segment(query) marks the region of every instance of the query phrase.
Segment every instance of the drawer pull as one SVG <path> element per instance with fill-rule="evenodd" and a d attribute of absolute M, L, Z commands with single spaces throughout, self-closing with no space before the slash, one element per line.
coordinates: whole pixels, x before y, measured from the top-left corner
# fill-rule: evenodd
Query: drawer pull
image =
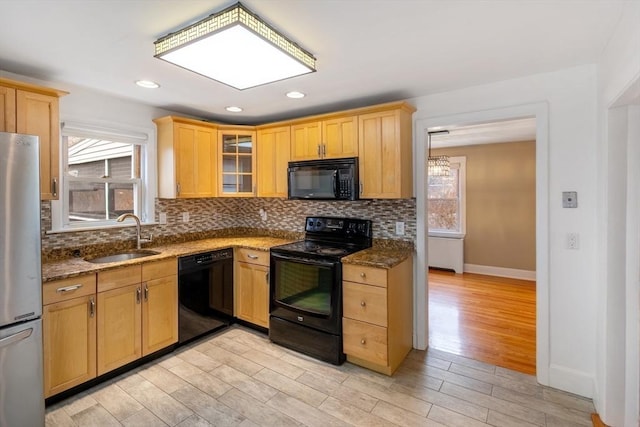
<path fill-rule="evenodd" d="M 66 286 L 68 287 L 63 287 L 56 289 L 56 292 L 59 293 L 64 293 L 74 291 L 81 288 L 84 285 L 80 284 L 75 284 L 77 285 Z"/>
<path fill-rule="evenodd" d="M 360 274 L 361 279 L 362 278 L 366 278 L 366 273 L 362 272 Z"/>
<path fill-rule="evenodd" d="M 251 259 L 255 260 L 259 258 L 259 256 L 250 254 L 247 254 L 247 257 Z"/>
<path fill-rule="evenodd" d="M 366 339 L 364 338 L 362 338 L 360 342 L 362 344 L 360 345 L 365 345 L 366 343 Z"/>
<path fill-rule="evenodd" d="M 366 303 L 363 299 L 360 304 L 361 307 L 365 307 L 366 305 Z"/>

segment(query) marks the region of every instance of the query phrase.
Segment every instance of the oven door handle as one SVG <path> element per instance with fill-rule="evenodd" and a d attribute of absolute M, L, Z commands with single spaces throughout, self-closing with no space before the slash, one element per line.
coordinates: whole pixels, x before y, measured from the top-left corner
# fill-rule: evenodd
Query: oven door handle
<path fill-rule="evenodd" d="M 332 267 L 341 262 L 337 261 L 330 261 L 315 259 L 308 258 L 297 256 L 292 256 L 272 253 L 271 255 L 274 260 L 288 261 L 312 265 L 317 265 L 329 267 Z"/>

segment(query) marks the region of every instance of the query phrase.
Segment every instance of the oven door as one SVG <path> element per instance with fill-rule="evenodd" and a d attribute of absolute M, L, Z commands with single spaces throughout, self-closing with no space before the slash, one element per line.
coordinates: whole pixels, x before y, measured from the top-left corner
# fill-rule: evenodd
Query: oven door
<path fill-rule="evenodd" d="M 341 262 L 337 261 L 314 259 L 271 252 L 270 316 L 290 321 L 320 330 L 339 335 L 341 328 L 342 306 L 341 284 L 342 278 Z"/>

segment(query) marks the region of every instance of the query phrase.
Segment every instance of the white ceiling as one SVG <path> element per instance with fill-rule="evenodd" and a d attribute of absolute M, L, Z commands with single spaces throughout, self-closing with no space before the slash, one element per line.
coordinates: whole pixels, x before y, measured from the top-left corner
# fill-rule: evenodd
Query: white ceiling
<path fill-rule="evenodd" d="M 536 122 L 535 118 L 523 118 L 517 119 L 494 122 L 429 128 L 429 132 L 437 132 L 448 131 L 448 133 L 437 133 L 432 135 L 431 142 L 431 148 L 437 148 L 452 147 L 485 144 L 514 142 L 529 141 L 536 141 Z"/>
<path fill-rule="evenodd" d="M 252 124 L 419 96 L 589 63 L 597 61 L 623 12 L 625 0 L 245 0 L 243 4 L 317 57 L 318 72 L 243 91 L 239 91 L 154 58 L 154 40 L 234 3 L 230 1 L 212 0 L 0 0 L 0 70 L 43 80 L 83 86 L 181 113 L 227 122 Z M 161 89 L 149 90 L 133 85 L 138 78 L 160 82 Z M 309 95 L 300 101 L 287 98 L 283 95 L 291 89 L 304 92 Z M 223 109 L 230 104 L 245 108 L 241 114 L 230 114 Z"/>

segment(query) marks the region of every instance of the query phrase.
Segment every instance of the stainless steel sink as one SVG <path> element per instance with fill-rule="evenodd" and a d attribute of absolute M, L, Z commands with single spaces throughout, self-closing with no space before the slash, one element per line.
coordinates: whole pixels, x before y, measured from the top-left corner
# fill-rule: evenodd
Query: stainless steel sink
<path fill-rule="evenodd" d="M 88 259 L 85 260 L 92 263 L 104 263 L 119 262 L 139 258 L 151 256 L 160 254 L 161 253 L 156 251 L 150 250 L 131 250 L 106 256 Z"/>

